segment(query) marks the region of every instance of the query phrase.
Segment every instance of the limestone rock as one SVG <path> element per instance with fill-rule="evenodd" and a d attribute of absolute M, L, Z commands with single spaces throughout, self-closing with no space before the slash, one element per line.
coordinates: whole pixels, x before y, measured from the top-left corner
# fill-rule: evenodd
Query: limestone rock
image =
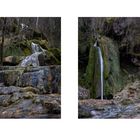
<path fill-rule="evenodd" d="M 60 118 L 61 108 L 61 101 L 60 94 L 45 94 L 41 95 L 38 93 L 34 93 L 36 92 L 35 90 L 31 92 L 30 89 L 32 88 L 28 87 L 26 89 L 24 88 L 10 86 L 12 87 L 1 87 L 0 90 L 0 118 Z M 28 90 L 29 88 L 29 92 Z"/>
<path fill-rule="evenodd" d="M 24 57 L 20 56 L 7 56 L 6 58 L 5 56 L 3 63 L 5 64 L 3 65 L 8 65 L 13 66 L 17 65 L 21 62 L 20 61 L 24 59 Z"/>
<path fill-rule="evenodd" d="M 60 93 L 61 76 L 60 71 L 61 71 L 60 66 L 46 66 L 42 67 L 35 67 L 37 68 L 31 67 L 22 68 L 18 67 L 4 67 L 0 69 L 0 83 L 6 86 L 10 86 L 27 87 L 32 87 L 31 91 L 32 90 L 35 90 L 32 88 L 37 88 L 40 92 L 40 94 L 49 93 Z M 12 88 L 11 88 L 12 90 L 14 89 Z M 36 92 L 38 92 L 37 90 Z M 26 91 L 26 88 L 25 89 Z"/>
<path fill-rule="evenodd" d="M 78 99 L 89 99 L 90 97 L 90 91 L 80 86 L 78 88 Z"/>

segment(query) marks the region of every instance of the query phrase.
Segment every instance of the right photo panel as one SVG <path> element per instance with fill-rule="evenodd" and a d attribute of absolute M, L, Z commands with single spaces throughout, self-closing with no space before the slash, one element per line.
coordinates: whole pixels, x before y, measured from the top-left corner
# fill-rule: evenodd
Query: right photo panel
<path fill-rule="evenodd" d="M 78 91 L 78 118 L 104 119 L 111 119 L 116 118 L 125 119 L 125 118 L 129 119 L 140 118 L 140 17 L 79 17 L 78 20 L 78 80 L 79 84 Z"/>

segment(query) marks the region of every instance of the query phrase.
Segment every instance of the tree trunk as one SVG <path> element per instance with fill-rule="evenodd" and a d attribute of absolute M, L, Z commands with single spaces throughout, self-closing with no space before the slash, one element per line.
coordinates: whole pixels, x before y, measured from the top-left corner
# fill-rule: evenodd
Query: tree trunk
<path fill-rule="evenodd" d="M 5 33 L 6 23 L 6 18 L 3 19 L 3 24 L 2 35 L 2 39 L 1 46 L 0 51 L 1 49 L 0 54 L 0 64 L 2 67 L 3 63 L 3 54 L 4 40 Z"/>
<path fill-rule="evenodd" d="M 38 27 L 39 17 L 37 17 L 36 20 L 36 29 L 38 32 Z"/>

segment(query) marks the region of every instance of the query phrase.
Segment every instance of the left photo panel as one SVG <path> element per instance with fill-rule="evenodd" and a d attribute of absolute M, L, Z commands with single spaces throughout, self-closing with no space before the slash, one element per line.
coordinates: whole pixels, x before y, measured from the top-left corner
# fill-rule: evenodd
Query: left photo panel
<path fill-rule="evenodd" d="M 61 17 L 0 17 L 0 118 L 42 118 L 46 119 L 53 118 L 61 118 Z"/>

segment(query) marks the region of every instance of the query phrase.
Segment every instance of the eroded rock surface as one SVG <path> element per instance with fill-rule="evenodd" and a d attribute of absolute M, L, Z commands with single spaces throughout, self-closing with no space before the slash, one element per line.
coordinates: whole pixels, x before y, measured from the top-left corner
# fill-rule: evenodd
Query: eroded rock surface
<path fill-rule="evenodd" d="M 103 101 L 95 99 L 89 99 L 79 100 L 79 118 L 92 118 L 99 119 L 116 118 L 140 118 L 140 83 L 137 79 L 134 83 L 130 83 L 121 91 L 115 94 L 114 98 L 111 100 L 103 100 Z"/>
<path fill-rule="evenodd" d="M 50 117 L 56 118 L 60 118 L 61 109 L 61 105 L 60 94 L 46 94 L 40 95 L 38 89 L 31 87 L 26 87 L 24 88 L 11 86 L 9 87 L 0 87 L 0 118 L 52 118 Z"/>
<path fill-rule="evenodd" d="M 46 66 L 42 67 L 28 67 L 24 68 L 18 67 L 0 67 L 0 118 L 60 118 L 61 110 L 60 88 L 60 66 Z"/>

